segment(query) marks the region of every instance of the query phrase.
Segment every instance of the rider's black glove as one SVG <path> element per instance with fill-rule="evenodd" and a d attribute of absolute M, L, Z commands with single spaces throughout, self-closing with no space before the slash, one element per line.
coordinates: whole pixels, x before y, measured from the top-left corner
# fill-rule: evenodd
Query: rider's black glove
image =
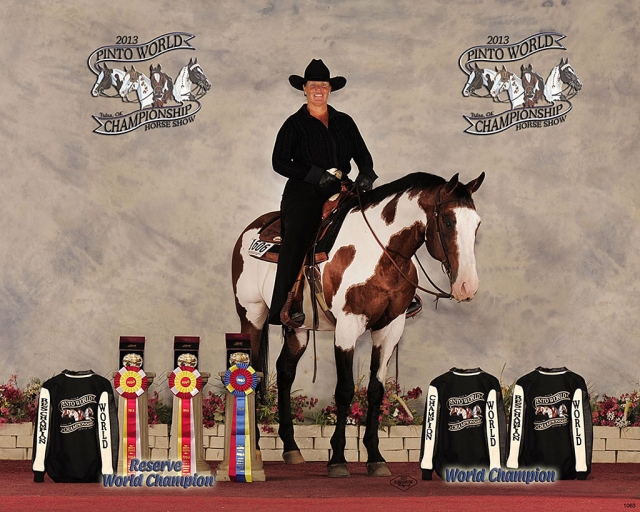
<path fill-rule="evenodd" d="M 358 188 L 363 192 L 367 192 L 371 190 L 373 185 L 373 180 L 370 176 L 366 174 L 360 173 L 357 178 L 355 183 Z"/>
<path fill-rule="evenodd" d="M 336 176 L 326 171 L 322 173 L 322 174 L 319 180 L 318 185 L 320 188 L 325 189 L 331 188 L 335 184 L 340 181 Z"/>

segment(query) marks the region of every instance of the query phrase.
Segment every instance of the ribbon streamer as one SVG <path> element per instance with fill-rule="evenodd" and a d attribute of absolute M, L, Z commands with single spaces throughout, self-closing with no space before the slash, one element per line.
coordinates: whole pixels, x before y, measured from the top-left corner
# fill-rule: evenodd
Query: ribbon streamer
<path fill-rule="evenodd" d="M 169 376 L 169 384 L 171 391 L 179 400 L 179 404 L 180 410 L 177 430 L 178 436 L 177 444 L 179 457 L 182 462 L 182 474 L 187 475 L 192 473 L 193 462 L 196 455 L 194 414 L 192 404 L 192 398 L 199 393 L 202 388 L 202 379 L 200 374 L 197 369 L 187 366 L 179 366 Z"/>
<path fill-rule="evenodd" d="M 248 401 L 246 397 L 256 389 L 258 382 L 258 377 L 254 369 L 246 363 L 237 363 L 228 369 L 223 379 L 224 384 L 228 391 L 234 395 L 232 414 L 232 418 L 230 442 L 230 453 L 229 474 L 230 480 L 238 482 L 252 482 L 251 453 L 250 416 L 247 410 Z"/>
<path fill-rule="evenodd" d="M 118 371 L 114 377 L 114 386 L 118 394 L 123 397 L 125 403 L 125 407 L 122 436 L 123 441 L 122 446 L 122 474 L 129 474 L 132 459 L 140 459 L 142 455 L 141 446 L 141 433 L 138 402 L 138 398 L 143 395 L 148 387 L 148 380 L 144 371 L 140 368 L 133 366 L 125 366 Z"/>

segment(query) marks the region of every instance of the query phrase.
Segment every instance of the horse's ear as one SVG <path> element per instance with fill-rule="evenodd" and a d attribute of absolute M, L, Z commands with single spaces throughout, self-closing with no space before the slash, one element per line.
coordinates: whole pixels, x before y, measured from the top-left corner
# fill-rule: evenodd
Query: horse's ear
<path fill-rule="evenodd" d="M 485 176 L 485 172 L 484 171 L 474 180 L 473 180 L 465 185 L 465 186 L 471 195 L 472 194 L 480 187 L 484 180 Z"/>
<path fill-rule="evenodd" d="M 132 64 L 131 67 L 130 71 L 136 71 L 135 68 L 134 64 L 133 66 Z"/>
<path fill-rule="evenodd" d="M 457 172 L 444 186 L 444 193 L 446 194 L 450 194 L 454 190 L 458 183 L 459 179 L 458 180 L 459 175 Z"/>

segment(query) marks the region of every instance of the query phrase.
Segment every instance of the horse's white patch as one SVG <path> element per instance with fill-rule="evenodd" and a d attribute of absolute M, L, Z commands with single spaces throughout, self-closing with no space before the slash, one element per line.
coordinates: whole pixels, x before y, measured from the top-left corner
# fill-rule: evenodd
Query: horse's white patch
<path fill-rule="evenodd" d="M 473 298 L 478 289 L 479 283 L 477 274 L 474 248 L 477 229 L 480 223 L 480 218 L 476 211 L 470 208 L 462 207 L 453 209 L 456 216 L 456 241 L 458 249 L 458 271 L 456 280 L 451 287 L 456 300 L 465 300 Z"/>

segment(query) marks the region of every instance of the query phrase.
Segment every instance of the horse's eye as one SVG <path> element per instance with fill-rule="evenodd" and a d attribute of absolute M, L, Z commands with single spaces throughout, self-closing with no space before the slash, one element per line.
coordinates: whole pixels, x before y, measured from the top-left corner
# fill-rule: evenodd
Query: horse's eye
<path fill-rule="evenodd" d="M 447 220 L 443 222 L 445 223 L 444 224 L 447 229 L 453 229 L 454 223 L 452 221 L 448 220 Z"/>

